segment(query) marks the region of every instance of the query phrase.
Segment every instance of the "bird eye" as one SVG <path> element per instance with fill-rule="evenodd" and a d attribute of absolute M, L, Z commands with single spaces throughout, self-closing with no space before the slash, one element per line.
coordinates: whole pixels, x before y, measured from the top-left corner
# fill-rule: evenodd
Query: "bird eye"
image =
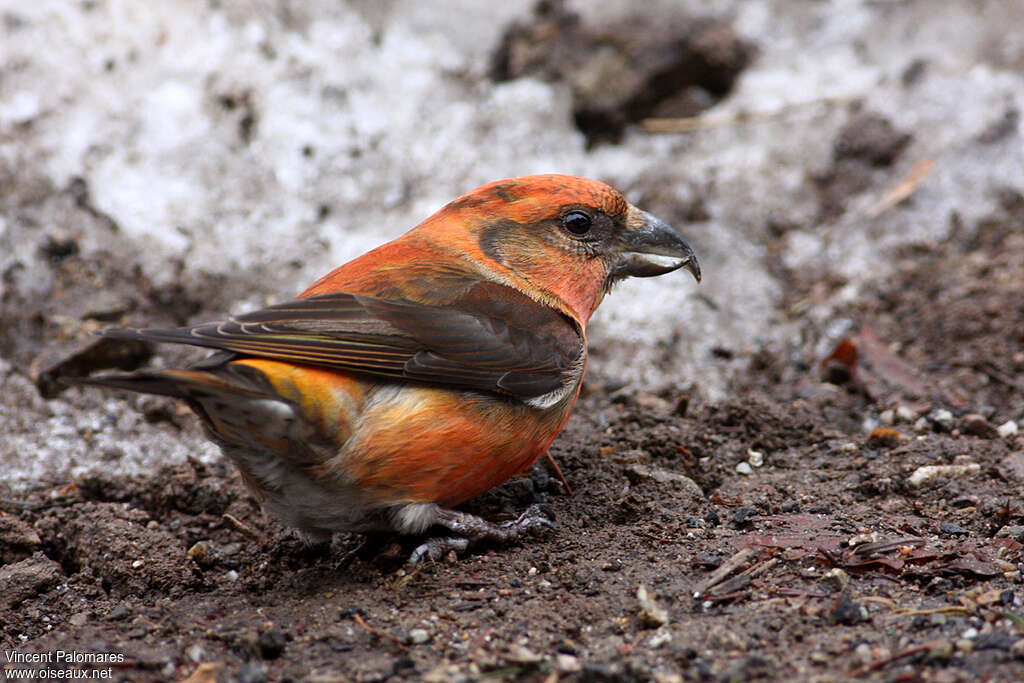
<path fill-rule="evenodd" d="M 577 210 L 573 210 L 565 214 L 562 219 L 563 227 L 572 234 L 579 236 L 586 234 L 590 230 L 592 223 L 592 219 L 587 213 Z"/>

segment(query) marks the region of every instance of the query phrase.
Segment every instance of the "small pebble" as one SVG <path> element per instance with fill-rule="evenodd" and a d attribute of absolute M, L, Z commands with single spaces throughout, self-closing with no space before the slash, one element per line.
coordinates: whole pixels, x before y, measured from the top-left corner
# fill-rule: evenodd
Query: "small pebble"
<path fill-rule="evenodd" d="M 557 654 L 555 661 L 556 667 L 559 672 L 566 673 L 574 673 L 579 672 L 582 668 L 578 657 L 568 654 Z"/>
<path fill-rule="evenodd" d="M 642 623 L 648 626 L 659 627 L 668 623 L 669 617 L 667 610 L 663 607 L 659 605 L 649 593 L 645 585 L 641 584 L 637 590 L 636 597 L 640 607 L 639 614 Z"/>
<path fill-rule="evenodd" d="M 1019 433 L 1019 428 L 1016 422 L 1012 420 L 1010 420 L 997 427 L 996 430 L 999 436 L 1003 438 L 1010 438 L 1015 436 Z"/>
<path fill-rule="evenodd" d="M 846 541 L 846 545 L 851 548 L 861 545 L 869 543 L 877 542 L 878 538 L 877 533 L 871 532 L 864 532 L 851 537 Z"/>
<path fill-rule="evenodd" d="M 744 461 L 737 464 L 735 471 L 739 474 L 744 475 L 748 475 L 752 474 L 753 470 L 749 462 Z"/>
<path fill-rule="evenodd" d="M 748 461 L 751 466 L 756 468 L 761 467 L 764 463 L 764 453 L 756 450 L 750 449 L 748 452 Z"/>
<path fill-rule="evenodd" d="M 427 630 L 420 628 L 415 628 L 409 631 L 409 639 L 414 644 L 423 644 L 429 642 L 430 639 L 430 635 Z"/>
<path fill-rule="evenodd" d="M 827 586 L 834 591 L 841 591 L 850 581 L 850 576 L 842 569 L 837 567 L 829 571 L 822 576 L 819 581 Z"/>
<path fill-rule="evenodd" d="M 732 522 L 737 527 L 742 527 L 750 523 L 752 518 L 757 514 L 757 510 L 755 508 L 748 506 L 743 506 L 736 510 L 733 516 Z"/>
<path fill-rule="evenodd" d="M 953 656 L 953 643 L 943 640 L 944 641 L 933 642 L 929 648 L 928 654 L 929 660 L 942 662 L 947 661 Z"/>
<path fill-rule="evenodd" d="M 929 427 L 929 423 L 927 419 L 921 416 L 914 424 L 914 428 L 918 433 L 922 433 L 928 431 Z"/>
<path fill-rule="evenodd" d="M 940 525 L 939 532 L 945 536 L 952 536 L 965 535 L 969 532 L 960 525 L 952 522 L 944 522 Z"/>
<path fill-rule="evenodd" d="M 947 432 L 951 431 L 954 425 L 954 416 L 949 410 L 943 409 L 936 409 L 929 413 L 927 417 L 937 431 Z"/>
<path fill-rule="evenodd" d="M 885 425 L 890 426 L 894 424 L 896 417 L 894 409 L 887 409 L 882 412 L 879 417 L 880 421 Z"/>
<path fill-rule="evenodd" d="M 956 649 L 961 652 L 966 653 L 971 652 L 974 648 L 974 644 L 972 640 L 964 639 L 958 639 L 955 644 Z"/>
<path fill-rule="evenodd" d="M 508 653 L 506 656 L 509 661 L 518 664 L 536 664 L 544 660 L 543 656 L 519 644 L 514 644 L 509 647 Z"/>
<path fill-rule="evenodd" d="M 672 641 L 672 636 L 671 631 L 665 628 L 659 628 L 649 640 L 648 643 L 649 647 L 656 649 Z"/>
<path fill-rule="evenodd" d="M 898 405 L 894 414 L 899 421 L 909 423 L 915 421 L 918 417 L 917 413 L 907 406 L 903 405 Z"/>
<path fill-rule="evenodd" d="M 267 668 L 257 661 L 249 661 L 242 666 L 239 672 L 238 678 L 234 679 L 238 683 L 266 683 L 269 679 Z"/>
<path fill-rule="evenodd" d="M 983 416 L 979 414 L 967 414 L 961 420 L 960 430 L 964 433 L 988 439 L 994 438 L 999 435 L 997 429 Z"/>
<path fill-rule="evenodd" d="M 198 564 L 206 564 L 213 554 L 212 546 L 208 541 L 202 540 L 192 545 L 187 552 L 187 556 Z"/>
<path fill-rule="evenodd" d="M 130 610 L 122 603 L 120 603 L 111 610 L 107 616 L 107 619 L 111 621 L 120 621 L 131 615 Z"/>
<path fill-rule="evenodd" d="M 918 487 L 933 481 L 944 479 L 966 478 L 978 474 L 981 470 L 980 464 L 975 463 L 957 465 L 943 465 L 923 466 L 916 469 L 907 480 L 909 485 L 913 487 Z"/>
<path fill-rule="evenodd" d="M 997 538 L 1004 537 L 1012 538 L 1018 540 L 1024 540 L 1024 525 L 1007 525 L 998 530 L 995 535 Z"/>

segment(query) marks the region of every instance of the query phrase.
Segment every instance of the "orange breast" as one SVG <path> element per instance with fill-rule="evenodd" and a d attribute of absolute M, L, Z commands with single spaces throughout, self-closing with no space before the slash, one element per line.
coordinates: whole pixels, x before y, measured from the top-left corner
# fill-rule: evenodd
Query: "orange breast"
<path fill-rule="evenodd" d="M 436 502 L 444 506 L 456 505 L 502 483 L 529 466 L 546 451 L 569 417 L 572 402 L 553 410 L 541 411 L 510 401 L 461 392 L 426 387 L 405 386 L 378 388 L 369 398 L 358 429 L 343 450 L 340 460 L 349 476 L 356 480 L 360 489 L 373 492 L 374 497 L 393 501 Z"/>
<path fill-rule="evenodd" d="M 305 420 L 338 448 L 336 455 L 306 471 L 324 487 L 358 491 L 365 504 L 384 505 L 405 502 L 434 502 L 450 508 L 508 480 L 544 454 L 569 418 L 575 395 L 556 408 L 541 411 L 511 400 L 463 391 L 397 383 L 379 382 L 355 375 L 261 359 L 234 361 L 262 370 L 279 395 L 298 405 Z"/>

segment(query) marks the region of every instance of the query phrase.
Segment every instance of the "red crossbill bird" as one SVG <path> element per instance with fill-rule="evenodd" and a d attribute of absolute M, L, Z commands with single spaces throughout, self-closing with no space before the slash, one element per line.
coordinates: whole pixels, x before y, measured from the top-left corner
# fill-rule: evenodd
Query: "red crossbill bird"
<path fill-rule="evenodd" d="M 408 232 L 323 276 L 294 300 L 216 322 L 178 329 L 106 330 L 107 337 L 187 344 L 219 350 L 188 369 L 156 369 L 87 378 L 86 383 L 182 398 L 198 416 L 209 436 L 232 461 L 261 505 L 283 523 L 321 540 L 335 532 L 386 530 L 415 535 L 439 524 L 458 536 L 432 539 L 414 551 L 412 561 L 463 547 L 478 538 L 505 540 L 553 523 L 535 507 L 505 525 L 494 524 L 451 508 L 509 479 L 543 456 L 568 420 L 580 390 L 587 357 L 586 324 L 614 283 L 628 276 L 651 277 L 686 267 L 699 281 L 699 264 L 690 246 L 668 225 L 627 202 L 619 192 L 599 181 L 563 175 L 540 175 L 496 181 L 458 198 Z"/>

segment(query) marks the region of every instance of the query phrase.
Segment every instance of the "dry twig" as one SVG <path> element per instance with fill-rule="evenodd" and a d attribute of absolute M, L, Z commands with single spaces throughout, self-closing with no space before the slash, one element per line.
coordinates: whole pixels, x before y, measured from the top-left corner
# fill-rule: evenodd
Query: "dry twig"
<path fill-rule="evenodd" d="M 366 622 L 360 614 L 357 612 L 352 615 L 353 619 L 358 625 L 371 634 L 380 638 L 389 640 L 397 644 L 403 648 L 407 647 L 405 643 L 400 639 L 393 635 L 370 626 Z"/>

